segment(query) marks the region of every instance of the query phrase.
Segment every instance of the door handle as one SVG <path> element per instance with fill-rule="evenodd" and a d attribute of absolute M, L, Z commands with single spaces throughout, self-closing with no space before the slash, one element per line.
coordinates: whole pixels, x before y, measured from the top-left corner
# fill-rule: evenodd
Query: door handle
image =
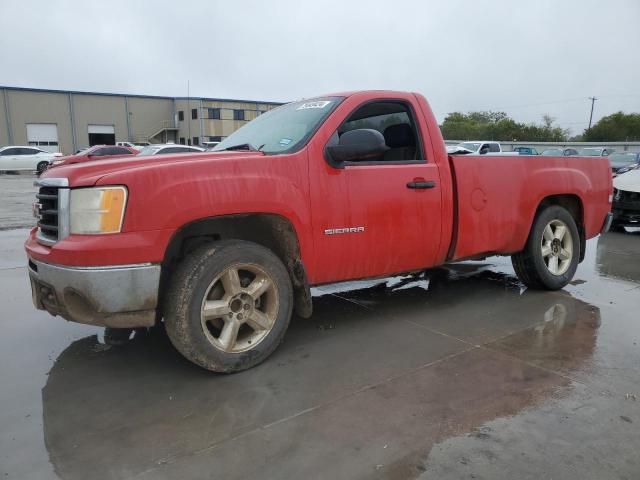
<path fill-rule="evenodd" d="M 407 188 L 414 189 L 425 189 L 434 188 L 437 184 L 433 181 L 413 181 L 406 184 Z"/>

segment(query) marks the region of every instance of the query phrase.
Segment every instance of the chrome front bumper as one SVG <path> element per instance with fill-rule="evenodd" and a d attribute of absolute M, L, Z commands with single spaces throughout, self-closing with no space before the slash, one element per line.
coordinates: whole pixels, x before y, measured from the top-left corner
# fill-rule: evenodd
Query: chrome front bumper
<path fill-rule="evenodd" d="M 59 315 L 68 320 L 80 323 L 119 328 L 151 327 L 155 323 L 161 267 L 155 264 L 142 264 L 119 266 L 91 267 L 71 267 L 49 264 L 29 258 L 29 272 L 33 301 L 36 308 L 47 311 L 53 315 Z"/>

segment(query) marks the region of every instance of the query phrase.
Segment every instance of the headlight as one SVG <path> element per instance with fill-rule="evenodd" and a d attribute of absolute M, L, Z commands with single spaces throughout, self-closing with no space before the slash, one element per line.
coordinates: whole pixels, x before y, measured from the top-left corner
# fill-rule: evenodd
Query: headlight
<path fill-rule="evenodd" d="M 117 233 L 121 231 L 127 196 L 127 189 L 123 186 L 75 189 L 70 191 L 70 234 L 98 234 Z"/>
<path fill-rule="evenodd" d="M 58 165 L 65 162 L 63 161 L 65 160 L 54 160 L 54 161 L 50 163 L 53 165 Z"/>

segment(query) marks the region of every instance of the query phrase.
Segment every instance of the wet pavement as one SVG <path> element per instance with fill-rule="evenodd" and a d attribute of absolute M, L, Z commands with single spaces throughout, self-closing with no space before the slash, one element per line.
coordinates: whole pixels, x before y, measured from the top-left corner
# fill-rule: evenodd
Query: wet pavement
<path fill-rule="evenodd" d="M 37 178 L 34 174 L 25 172 L 17 173 L 8 173 L 0 172 L 0 230 L 20 228 L 26 228 L 35 226 L 35 220 L 32 214 L 31 208 L 35 198 L 36 189 L 32 184 Z"/>
<path fill-rule="evenodd" d="M 161 329 L 138 333 L 123 347 L 107 347 L 98 328 L 69 323 L 32 308 L 22 245 L 27 230 L 0 231 L 0 321 L 4 328 L 0 341 L 0 478 L 124 479 L 205 478 L 325 478 L 329 479 L 380 478 L 491 479 L 495 478 L 638 479 L 640 473 L 640 233 L 614 233 L 589 241 L 586 259 L 580 266 L 573 283 L 560 292 L 527 291 L 517 280 L 507 258 L 491 258 L 481 262 L 467 262 L 413 276 L 345 284 L 314 289 L 314 315 L 311 320 L 294 319 L 282 345 L 263 365 L 232 376 L 207 373 L 183 359 L 172 347 Z"/>

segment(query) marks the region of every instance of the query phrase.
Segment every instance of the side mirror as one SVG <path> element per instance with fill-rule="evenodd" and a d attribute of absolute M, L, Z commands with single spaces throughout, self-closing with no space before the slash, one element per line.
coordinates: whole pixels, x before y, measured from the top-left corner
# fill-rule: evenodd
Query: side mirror
<path fill-rule="evenodd" d="M 372 129 L 355 129 L 342 134 L 337 145 L 326 146 L 325 152 L 332 165 L 336 167 L 341 167 L 344 162 L 373 160 L 380 156 L 390 148 L 386 145 L 384 137 L 379 131 Z"/>

